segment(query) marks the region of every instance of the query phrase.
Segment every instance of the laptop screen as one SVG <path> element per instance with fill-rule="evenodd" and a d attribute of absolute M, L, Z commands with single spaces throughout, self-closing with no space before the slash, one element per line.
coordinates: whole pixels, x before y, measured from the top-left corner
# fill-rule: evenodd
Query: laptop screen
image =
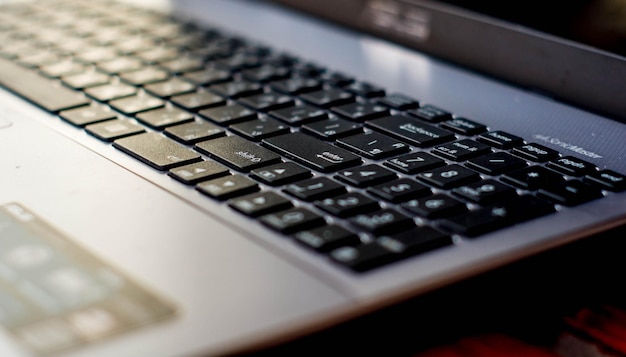
<path fill-rule="evenodd" d="M 446 61 L 496 78 L 622 122 L 626 122 L 626 93 L 623 81 L 626 76 L 626 0 L 574 0 L 560 6 L 548 6 L 538 0 L 505 2 L 452 0 L 444 1 L 424 0 L 270 0 L 324 18 L 338 24 L 359 30 L 435 56 Z"/>
<path fill-rule="evenodd" d="M 568 1 L 566 6 L 546 6 L 545 1 L 532 0 L 526 1 L 508 1 L 504 2 L 480 1 L 446 0 L 445 2 L 474 11 L 482 13 L 567 39 L 585 44 L 626 57 L 626 0 L 574 0 Z"/>

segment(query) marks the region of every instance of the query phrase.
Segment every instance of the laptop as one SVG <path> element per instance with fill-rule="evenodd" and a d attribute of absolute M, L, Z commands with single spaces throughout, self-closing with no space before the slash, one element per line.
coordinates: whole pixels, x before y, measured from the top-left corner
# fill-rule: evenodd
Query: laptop
<path fill-rule="evenodd" d="M 617 227 L 626 222 L 626 123 L 626 60 L 616 2 L 582 1 L 551 10 L 528 1 L 486 6 L 481 2 L 397 0 L 133 1 L 129 2 L 50 0 L 34 2 L 3 1 L 0 10 L 0 267 L 0 356 L 201 356 L 252 353 L 305 336 L 539 254 Z"/>

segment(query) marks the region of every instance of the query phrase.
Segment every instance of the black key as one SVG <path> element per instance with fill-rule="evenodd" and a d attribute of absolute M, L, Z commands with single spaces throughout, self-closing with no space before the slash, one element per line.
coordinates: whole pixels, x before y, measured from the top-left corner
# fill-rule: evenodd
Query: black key
<path fill-rule="evenodd" d="M 594 172 L 587 175 L 584 180 L 588 183 L 609 191 L 620 192 L 626 190 L 626 176 L 611 170 L 603 170 L 598 172 Z"/>
<path fill-rule="evenodd" d="M 514 218 L 509 210 L 498 206 L 486 207 L 471 211 L 465 213 L 451 218 L 446 219 L 440 222 L 440 226 L 445 229 L 464 236 L 473 237 L 491 232 L 514 224 Z"/>
<path fill-rule="evenodd" d="M 549 200 L 552 202 L 569 206 L 577 205 L 591 201 L 603 197 L 601 190 L 597 188 L 578 180 L 569 180 L 559 185 L 550 185 L 539 189 L 538 194 L 539 197 Z"/>
<path fill-rule="evenodd" d="M 300 98 L 317 106 L 325 108 L 328 108 L 354 102 L 354 96 L 351 94 L 342 90 L 334 88 L 325 90 L 321 90 L 307 93 L 301 95 Z"/>
<path fill-rule="evenodd" d="M 319 208 L 331 214 L 342 218 L 355 216 L 355 215 L 376 210 L 380 208 L 377 201 L 362 194 L 355 192 L 350 192 L 342 195 L 330 197 L 322 200 L 316 201 L 315 205 Z"/>
<path fill-rule="evenodd" d="M 409 217 L 393 209 L 387 208 L 372 212 L 360 214 L 350 219 L 350 223 L 377 236 L 393 234 L 409 229 L 415 226 L 415 222 Z"/>
<path fill-rule="evenodd" d="M 161 130 L 166 127 L 190 122 L 194 120 L 194 116 L 190 113 L 172 106 L 162 108 L 137 114 L 136 118 L 141 122 L 155 129 Z"/>
<path fill-rule="evenodd" d="M 296 77 L 291 78 L 277 81 L 270 84 L 271 88 L 279 92 L 291 95 L 296 95 L 308 92 L 322 89 L 322 84 L 316 79 L 310 78 Z"/>
<path fill-rule="evenodd" d="M 402 207 L 408 211 L 421 216 L 431 219 L 450 217 L 460 214 L 467 211 L 467 206 L 462 202 L 443 194 L 436 194 L 434 195 L 417 199 L 410 200 L 401 204 Z"/>
<path fill-rule="evenodd" d="M 95 105 L 81 107 L 60 112 L 59 115 L 62 119 L 72 124 L 80 127 L 116 118 L 117 114 L 105 106 L 99 104 Z"/>
<path fill-rule="evenodd" d="M 416 227 L 410 230 L 393 235 L 380 237 L 376 240 L 378 244 L 386 247 L 390 250 L 405 257 L 430 251 L 453 244 L 451 236 L 436 230 L 430 227 L 425 226 L 423 227 Z"/>
<path fill-rule="evenodd" d="M 429 104 L 426 104 L 415 109 L 409 110 L 408 109 L 407 113 L 420 119 L 426 121 L 434 123 L 440 122 L 448 120 L 452 117 L 451 113 L 433 105 Z"/>
<path fill-rule="evenodd" d="M 430 154 L 425 152 L 413 152 L 411 153 L 387 160 L 384 165 L 406 174 L 413 174 L 446 165 L 445 161 Z"/>
<path fill-rule="evenodd" d="M 254 143 L 237 136 L 226 136 L 201 142 L 195 144 L 195 149 L 223 163 L 228 166 L 240 171 L 246 172 L 252 169 L 278 162 L 281 158 L 274 153 Z"/>
<path fill-rule="evenodd" d="M 234 132 L 247 138 L 254 141 L 258 141 L 262 139 L 291 132 L 289 126 L 277 120 L 267 117 L 263 117 L 237 124 L 231 125 L 230 129 Z"/>
<path fill-rule="evenodd" d="M 278 186 L 312 177 L 312 173 L 299 165 L 291 162 L 282 162 L 280 163 L 271 165 L 261 168 L 252 170 L 250 174 L 254 178 L 266 184 L 273 186 Z"/>
<path fill-rule="evenodd" d="M 468 236 L 473 237 L 500 229 L 508 226 L 544 216 L 555 212 L 554 206 L 546 201 L 542 200 L 531 195 L 523 195 L 516 199 L 505 203 L 495 205 L 466 213 L 446 220 L 441 223 L 442 226 L 454 232 Z"/>
<path fill-rule="evenodd" d="M 254 68 L 241 71 L 241 76 L 245 79 L 254 82 L 261 82 L 263 83 L 271 81 L 283 79 L 289 76 L 290 73 L 288 69 L 284 67 L 279 67 L 271 65 L 262 65 L 262 66 Z"/>
<path fill-rule="evenodd" d="M 320 78 L 329 84 L 336 87 L 343 87 L 355 81 L 354 79 L 344 74 L 337 72 L 328 72 L 328 71 L 321 74 Z"/>
<path fill-rule="evenodd" d="M 225 131 L 221 128 L 211 123 L 204 121 L 200 122 L 193 122 L 169 127 L 164 130 L 164 134 L 180 142 L 188 145 L 207 140 L 223 136 L 225 135 Z"/>
<path fill-rule="evenodd" d="M 428 147 L 447 142 L 456 139 L 455 135 L 451 132 L 419 121 L 404 115 L 394 115 L 394 116 L 368 121 L 365 124 L 376 130 L 381 131 L 418 147 Z"/>
<path fill-rule="evenodd" d="M 305 104 L 281 109 L 269 112 L 269 114 L 291 125 L 299 125 L 319 120 L 328 118 L 328 114 L 324 110 Z"/>
<path fill-rule="evenodd" d="M 457 117 L 450 120 L 443 122 L 441 126 L 459 134 L 470 136 L 482 133 L 488 128 L 484 125 L 468 119 L 461 117 Z"/>
<path fill-rule="evenodd" d="M 263 92 L 263 89 L 260 84 L 246 81 L 232 81 L 234 82 L 229 82 L 212 85 L 209 89 L 214 92 L 224 97 L 237 98 L 249 95 L 258 94 Z"/>
<path fill-rule="evenodd" d="M 364 272 L 389 263 L 401 258 L 402 256 L 390 250 L 385 246 L 381 245 L 375 241 L 355 246 L 350 246 L 340 247 L 331 251 L 329 254 L 331 259 L 337 263 L 357 272 Z"/>
<path fill-rule="evenodd" d="M 323 217 L 303 207 L 296 207 L 290 209 L 266 215 L 260 217 L 260 221 L 267 226 L 284 234 L 291 234 L 300 231 L 305 230 L 324 225 L 325 222 Z"/>
<path fill-rule="evenodd" d="M 356 81 L 351 83 L 344 87 L 345 90 L 356 95 L 367 98 L 372 98 L 385 96 L 385 90 L 382 88 L 366 82 Z"/>
<path fill-rule="evenodd" d="M 120 78 L 124 81 L 133 85 L 138 86 L 150 84 L 160 82 L 166 80 L 170 77 L 170 74 L 164 70 L 152 67 L 146 67 L 136 71 L 125 73 L 120 74 Z"/>
<path fill-rule="evenodd" d="M 295 241 L 315 250 L 319 252 L 328 252 L 336 248 L 344 246 L 353 246 L 359 244 L 360 242 L 358 235 L 338 225 L 328 225 L 300 232 L 299 232 L 294 235 Z"/>
<path fill-rule="evenodd" d="M 526 161 L 511 155 L 505 152 L 496 152 L 469 160 L 466 165 L 470 168 L 489 175 L 500 175 L 500 174 L 522 168 L 526 166 Z"/>
<path fill-rule="evenodd" d="M 36 74 L 7 60 L 0 57 L 0 85 L 12 91 L 46 110 L 53 112 L 57 112 L 82 106 L 89 104 L 89 100 L 81 94 L 63 86 L 59 83 Z"/>
<path fill-rule="evenodd" d="M 336 117 L 331 117 L 329 119 L 303 125 L 302 129 L 307 132 L 326 140 L 333 140 L 340 137 L 351 135 L 362 132 L 362 127 L 358 124 Z"/>
<path fill-rule="evenodd" d="M 177 166 L 181 166 L 201 160 L 201 156 L 189 149 L 156 132 L 145 133 L 115 140 L 113 146 L 151 166 L 159 170 L 168 170 Z"/>
<path fill-rule="evenodd" d="M 264 191 L 262 192 L 254 193 L 232 199 L 228 202 L 229 206 L 251 217 L 256 217 L 270 213 L 287 209 L 293 206 L 290 200 L 272 191 Z"/>
<path fill-rule="evenodd" d="M 387 107 L 381 105 L 370 103 L 352 103 L 332 108 L 333 112 L 349 119 L 352 121 L 361 122 L 368 120 L 379 118 L 384 116 L 388 116 L 390 113 Z"/>
<path fill-rule="evenodd" d="M 479 180 L 480 176 L 475 172 L 459 165 L 453 164 L 417 174 L 419 179 L 425 182 L 440 188 L 447 189 L 460 186 L 467 183 Z"/>
<path fill-rule="evenodd" d="M 230 72 L 213 68 L 209 68 L 196 71 L 189 72 L 182 74 L 182 77 L 198 85 L 210 85 L 224 82 L 229 81 L 232 77 Z"/>
<path fill-rule="evenodd" d="M 275 151 L 306 166 L 318 171 L 325 172 L 332 172 L 361 163 L 361 159 L 347 151 L 302 133 L 290 133 L 283 135 L 274 137 L 263 140 L 263 144 Z"/>
<path fill-rule="evenodd" d="M 244 54 L 235 54 L 234 56 L 227 58 L 216 60 L 214 63 L 215 67 L 225 70 L 232 71 L 237 71 L 248 68 L 252 68 L 260 65 L 259 59 L 258 57 Z"/>
<path fill-rule="evenodd" d="M 532 161 L 537 162 L 545 162 L 557 157 L 558 157 L 558 152 L 554 150 L 548 148 L 542 145 L 534 143 L 529 143 L 512 149 L 513 154 Z"/>
<path fill-rule="evenodd" d="M 105 85 L 93 87 L 85 89 L 85 93 L 91 97 L 99 101 L 109 101 L 132 96 L 135 95 L 139 90 L 135 87 L 127 84 L 121 83 L 114 83 Z"/>
<path fill-rule="evenodd" d="M 189 82 L 183 80 L 177 77 L 174 77 L 164 81 L 152 84 L 145 85 L 144 88 L 146 91 L 158 97 L 165 98 L 173 96 L 187 93 L 192 92 L 196 89 L 196 85 Z"/>
<path fill-rule="evenodd" d="M 292 68 L 296 75 L 307 77 L 317 77 L 326 71 L 323 67 L 313 63 L 297 61 L 297 62 L 293 63 Z"/>
<path fill-rule="evenodd" d="M 368 192 L 390 202 L 398 203 L 409 200 L 426 196 L 431 194 L 430 188 L 408 178 L 401 178 L 395 180 L 374 186 L 369 188 Z"/>
<path fill-rule="evenodd" d="M 523 195 L 513 200 L 496 206 L 508 210 L 508 216 L 512 218 L 516 223 L 520 223 L 547 215 L 556 212 L 556 211 L 553 205 L 547 201 L 543 200 L 532 195 Z"/>
<path fill-rule="evenodd" d="M 209 44 L 205 46 L 197 47 L 193 48 L 191 52 L 194 55 L 202 57 L 208 60 L 219 59 L 227 57 L 232 55 L 233 51 L 231 46 L 219 43 L 212 43 L 214 44 Z"/>
<path fill-rule="evenodd" d="M 120 119 L 118 120 L 113 120 L 87 125 L 85 128 L 86 132 L 100 139 L 101 140 L 109 142 L 121 138 L 145 132 L 145 129 L 141 126 L 125 119 Z"/>
<path fill-rule="evenodd" d="M 456 188 L 451 192 L 469 201 L 483 205 L 498 203 L 511 200 L 517 197 L 515 189 L 498 181 L 489 179 L 466 185 Z"/>
<path fill-rule="evenodd" d="M 501 131 L 492 131 L 482 134 L 476 139 L 493 147 L 504 149 L 509 149 L 515 146 L 523 144 L 523 139 L 517 136 Z"/>
<path fill-rule="evenodd" d="M 202 161 L 175 168 L 169 170 L 168 175 L 186 184 L 191 185 L 204 181 L 227 175 L 229 174 L 228 168 L 216 162 L 210 161 Z"/>
<path fill-rule="evenodd" d="M 201 182 L 195 187 L 198 191 L 211 197 L 218 200 L 226 200 L 235 197 L 245 195 L 259 190 L 258 186 L 255 182 L 244 176 L 240 175 L 229 175 L 206 181 Z"/>
<path fill-rule="evenodd" d="M 377 165 L 370 164 L 368 165 L 360 166 L 355 168 L 343 170 L 338 173 L 335 178 L 356 187 L 367 187 L 397 178 L 396 174 Z"/>
<path fill-rule="evenodd" d="M 547 163 L 547 167 L 559 172 L 567 175 L 579 177 L 596 172 L 596 166 L 586 161 L 570 156 L 566 156 L 554 160 Z"/>
<path fill-rule="evenodd" d="M 419 108 L 419 102 L 409 97 L 405 96 L 401 94 L 390 94 L 380 99 L 377 103 L 391 107 L 391 108 L 404 111 L 410 109 Z"/>
<path fill-rule="evenodd" d="M 345 186 L 325 177 L 317 177 L 301 181 L 288 185 L 284 188 L 284 192 L 305 201 L 313 201 L 339 195 L 346 192 Z"/>
<path fill-rule="evenodd" d="M 251 109 L 250 109 L 238 104 L 234 103 L 223 106 L 201 110 L 198 114 L 220 125 L 228 125 L 257 118 L 257 113 Z"/>
<path fill-rule="evenodd" d="M 131 97 L 114 100 L 109 103 L 113 108 L 127 115 L 133 115 L 142 112 L 160 108 L 164 106 L 165 102 L 158 98 L 147 95 L 139 95 Z"/>
<path fill-rule="evenodd" d="M 248 96 L 241 99 L 238 102 L 244 105 L 252 108 L 258 111 L 262 111 L 266 112 L 292 106 L 296 103 L 294 101 L 290 96 L 273 92 L 264 93 Z"/>
<path fill-rule="evenodd" d="M 483 155 L 490 152 L 489 146 L 469 139 L 463 139 L 458 141 L 435 147 L 432 152 L 435 154 L 454 161 L 464 161 L 477 156 Z"/>
<path fill-rule="evenodd" d="M 222 97 L 218 95 L 211 92 L 205 91 L 198 91 L 198 92 L 179 95 L 172 97 L 171 100 L 173 103 L 186 109 L 194 111 L 201 109 L 214 107 L 221 106 L 226 104 L 226 100 Z"/>
<path fill-rule="evenodd" d="M 540 166 L 532 166 L 510 172 L 501 177 L 502 181 L 523 189 L 534 190 L 550 185 L 558 185 L 564 182 L 563 176 L 557 173 Z"/>
<path fill-rule="evenodd" d="M 362 156 L 373 159 L 380 159 L 401 154 L 409 151 L 409 145 L 385 135 L 375 132 L 367 132 L 343 138 L 337 139 L 337 145 L 341 146 Z"/>

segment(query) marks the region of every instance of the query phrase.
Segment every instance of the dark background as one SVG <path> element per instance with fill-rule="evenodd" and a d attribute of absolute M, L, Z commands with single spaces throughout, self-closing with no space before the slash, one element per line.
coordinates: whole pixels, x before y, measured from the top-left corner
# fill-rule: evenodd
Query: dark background
<path fill-rule="evenodd" d="M 519 24 L 565 38 L 578 41 L 611 52 L 626 56 L 626 0 L 572 0 L 551 4 L 547 1 L 532 0 L 520 1 L 450 0 L 444 0 L 446 2 L 496 17 L 506 19 Z"/>
<path fill-rule="evenodd" d="M 553 350 L 560 335 L 569 330 L 563 319 L 572 316 L 582 309 L 609 305 L 626 309 L 626 294 L 623 290 L 625 269 L 626 227 L 616 229 L 522 261 L 463 282 L 405 302 L 310 336 L 257 353 L 258 356 L 288 355 L 411 356 L 433 347 L 448 345 L 466 337 L 488 334 L 502 334 L 531 345 Z M 581 357 L 591 355 L 580 353 Z"/>

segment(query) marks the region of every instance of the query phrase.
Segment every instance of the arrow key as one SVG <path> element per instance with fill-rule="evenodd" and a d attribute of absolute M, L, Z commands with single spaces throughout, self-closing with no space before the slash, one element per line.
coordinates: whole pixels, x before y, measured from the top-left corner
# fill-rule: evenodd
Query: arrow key
<path fill-rule="evenodd" d="M 276 193 L 271 191 L 266 191 L 262 192 L 254 193 L 232 199 L 228 202 L 229 206 L 240 212 L 249 216 L 255 217 L 266 214 L 290 208 L 292 205 L 291 201 Z"/>
<path fill-rule="evenodd" d="M 211 161 L 202 161 L 188 165 L 187 165 L 169 170 L 168 175 L 184 183 L 189 185 L 227 175 L 229 172 L 228 168 L 221 164 Z"/>
<path fill-rule="evenodd" d="M 212 180 L 199 183 L 196 187 L 197 190 L 213 198 L 220 200 L 224 200 L 256 191 L 259 189 L 258 185 L 250 179 L 241 175 L 231 175 L 218 178 Z"/>
<path fill-rule="evenodd" d="M 372 164 L 363 166 L 352 169 L 341 171 L 334 177 L 341 181 L 357 187 L 367 187 L 391 180 L 397 178 L 396 174 L 382 167 Z"/>
<path fill-rule="evenodd" d="M 282 162 L 277 164 L 272 165 L 256 169 L 251 171 L 251 177 L 264 183 L 273 186 L 278 186 L 290 183 L 308 178 L 312 176 L 312 172 L 292 162 Z"/>

